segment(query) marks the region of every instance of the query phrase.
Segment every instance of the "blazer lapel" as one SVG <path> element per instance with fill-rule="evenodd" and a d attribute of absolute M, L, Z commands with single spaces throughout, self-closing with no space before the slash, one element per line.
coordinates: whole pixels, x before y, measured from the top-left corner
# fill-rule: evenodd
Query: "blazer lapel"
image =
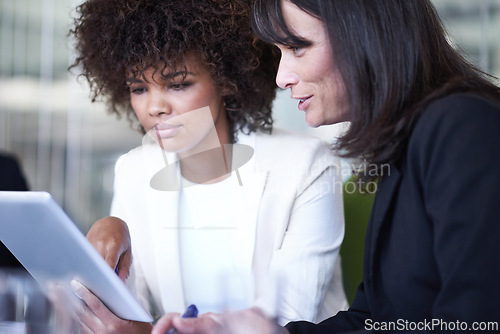
<path fill-rule="evenodd" d="M 163 308 L 165 312 L 179 311 L 185 308 L 179 253 L 178 226 L 178 214 L 179 192 L 182 189 L 171 186 L 174 184 L 180 184 L 180 172 L 179 165 L 174 156 L 170 155 L 167 157 L 163 153 L 158 151 L 159 146 L 157 144 L 153 153 L 146 155 L 145 163 L 148 165 L 148 172 L 151 182 L 147 198 L 150 216 L 148 220 L 150 224 L 149 229 L 150 236 L 154 247 L 154 258 L 152 262 L 155 267 Z M 163 176 L 168 177 L 168 184 L 161 181 L 157 176 Z"/>
<path fill-rule="evenodd" d="M 377 296 L 385 294 L 380 285 L 376 282 L 376 278 L 380 277 L 377 273 L 380 269 L 378 265 L 378 261 L 381 249 L 378 245 L 382 242 L 381 238 L 386 234 L 384 232 L 392 222 L 388 214 L 397 194 L 396 195 L 401 179 L 401 174 L 395 166 L 391 165 L 390 175 L 386 175 L 380 181 L 375 199 L 366 234 L 365 247 L 365 260 L 363 270 L 363 278 L 366 287 L 371 286 L 371 289 L 364 289 L 368 299 L 378 300 Z M 377 305 L 377 310 L 373 310 L 378 314 L 387 314 L 390 310 L 391 306 L 389 304 Z"/>
<path fill-rule="evenodd" d="M 260 202 L 265 183 L 267 172 L 254 172 L 250 171 L 246 168 L 241 168 L 240 172 L 240 176 L 242 184 L 241 189 L 245 203 L 245 212 L 242 212 L 240 216 L 241 218 L 240 225 L 233 243 L 233 253 L 240 268 L 249 273 L 251 272 L 253 258 L 255 246 L 256 228 Z"/>
<path fill-rule="evenodd" d="M 395 193 L 399 186 L 401 178 L 401 174 L 397 168 L 393 165 L 391 165 L 390 175 L 385 175 L 380 181 L 378 185 L 378 189 L 373 206 L 370 218 L 370 223 L 367 232 L 367 241 L 365 247 L 369 260 L 369 273 L 373 274 L 375 258 L 378 254 L 374 250 L 378 249 L 377 247 L 380 240 L 380 236 L 383 235 L 382 231 L 387 214 L 395 197 Z"/>
<path fill-rule="evenodd" d="M 239 161 L 235 163 L 240 167 L 235 172 L 239 173 L 238 178 L 245 204 L 245 211 L 240 214 L 240 226 L 233 241 L 233 255 L 241 270 L 249 274 L 251 273 L 255 247 L 256 233 L 256 226 L 258 217 L 259 207 L 267 175 L 267 171 L 258 171 L 256 162 L 259 158 L 258 153 L 254 151 L 254 153 L 250 160 L 242 165 Z M 246 150 L 250 147 L 255 148 L 255 135 L 240 135 L 238 143 L 234 148 L 236 150 L 241 149 Z M 233 153 L 233 157 L 238 155 Z"/>

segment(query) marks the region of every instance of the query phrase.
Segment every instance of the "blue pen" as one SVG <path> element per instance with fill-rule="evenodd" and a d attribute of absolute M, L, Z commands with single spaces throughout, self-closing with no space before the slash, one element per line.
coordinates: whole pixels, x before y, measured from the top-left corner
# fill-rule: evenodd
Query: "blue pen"
<path fill-rule="evenodd" d="M 196 318 L 198 314 L 198 310 L 197 307 L 193 304 L 189 306 L 188 306 L 186 310 L 182 316 L 182 318 Z M 165 332 L 165 334 L 171 334 L 176 333 L 176 330 L 172 328 Z"/>

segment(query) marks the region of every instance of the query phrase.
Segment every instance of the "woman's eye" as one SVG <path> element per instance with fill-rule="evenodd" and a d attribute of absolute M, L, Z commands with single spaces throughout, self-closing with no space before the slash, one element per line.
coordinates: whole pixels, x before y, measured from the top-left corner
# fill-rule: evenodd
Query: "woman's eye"
<path fill-rule="evenodd" d="M 174 90 L 182 90 L 190 86 L 190 84 L 188 83 L 182 82 L 184 83 L 172 83 L 170 84 L 170 88 Z"/>
<path fill-rule="evenodd" d="M 131 94 L 143 94 L 141 93 L 145 92 L 145 88 L 141 87 L 135 87 L 137 88 L 131 87 L 129 87 L 129 90 Z"/>

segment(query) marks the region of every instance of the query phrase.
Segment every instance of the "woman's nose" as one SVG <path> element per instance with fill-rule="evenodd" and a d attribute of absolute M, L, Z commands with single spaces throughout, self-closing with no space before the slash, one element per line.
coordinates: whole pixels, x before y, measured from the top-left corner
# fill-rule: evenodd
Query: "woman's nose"
<path fill-rule="evenodd" d="M 150 116 L 158 116 L 164 114 L 168 115 L 172 113 L 172 107 L 168 100 L 165 96 L 164 92 L 160 91 L 151 91 L 150 93 L 148 107 Z"/>
<path fill-rule="evenodd" d="M 299 79 L 298 80 L 298 75 L 293 71 L 292 70 L 287 61 L 282 56 L 279 66 L 276 78 L 276 82 L 279 87 L 283 89 L 290 88 L 294 85 L 298 83 Z"/>

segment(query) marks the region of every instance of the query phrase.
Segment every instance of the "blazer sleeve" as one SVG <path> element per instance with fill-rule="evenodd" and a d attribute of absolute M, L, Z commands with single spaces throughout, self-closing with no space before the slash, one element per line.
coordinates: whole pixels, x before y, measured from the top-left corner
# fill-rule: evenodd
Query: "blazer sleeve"
<path fill-rule="evenodd" d="M 267 179 L 277 178 L 279 182 L 267 181 L 266 191 L 273 196 L 263 198 L 270 212 L 266 217 L 260 217 L 264 221 L 273 220 L 272 224 L 280 225 L 280 232 L 271 232 L 276 235 L 275 246 L 269 265 L 269 271 L 280 285 L 270 291 L 278 291 L 279 324 L 285 324 L 292 320 L 318 321 L 318 316 L 324 307 L 325 297 L 330 290 L 340 246 L 344 235 L 344 223 L 339 160 L 335 158 L 327 145 L 316 140 L 312 140 L 289 138 L 286 144 L 294 148 L 292 155 L 287 157 L 277 156 L 272 157 L 273 161 L 283 161 L 283 165 L 289 166 L 285 173 L 283 166 Z M 341 280 L 337 280 L 337 292 L 329 302 L 335 305 L 329 314 L 335 313 L 341 308 L 346 310 L 347 306 Z M 278 209 L 282 212 L 287 211 L 286 218 L 283 225 L 276 223 Z M 259 299 L 256 305 L 273 304 L 268 295 L 264 295 L 265 302 Z M 265 230 L 270 231 L 270 222 Z M 289 204 L 290 208 L 283 209 Z"/>
<path fill-rule="evenodd" d="M 114 191 L 110 211 L 110 215 L 122 219 L 128 225 L 131 236 L 132 246 L 133 251 L 138 246 L 136 238 L 133 237 L 133 226 L 130 222 L 137 219 L 135 215 L 140 210 L 133 206 L 128 198 L 128 194 L 139 191 L 133 187 L 129 181 L 133 174 L 130 170 L 130 165 L 127 161 L 127 153 L 118 158 L 115 164 L 115 170 Z M 158 314 L 151 303 L 150 292 L 145 281 L 142 269 L 137 257 L 133 256 L 130 275 L 126 282 L 127 288 L 139 301 L 144 308 L 157 320 Z"/>
<path fill-rule="evenodd" d="M 370 318 L 370 315 L 366 301 L 364 291 L 364 286 L 362 282 L 357 289 L 353 303 L 347 311 L 340 311 L 333 317 L 327 319 L 317 324 L 304 321 L 291 322 L 284 327 L 292 334 L 313 334 L 336 333 L 351 333 L 364 332 L 365 321 Z"/>
<path fill-rule="evenodd" d="M 144 267 L 152 264 L 141 262 L 141 256 L 137 256 L 136 250 L 144 247 L 144 243 L 149 241 L 147 237 L 149 234 L 145 232 L 138 236 L 138 231 L 143 231 L 142 224 L 147 218 L 147 214 L 137 199 L 144 196 L 143 184 L 150 185 L 144 177 L 142 154 L 141 150 L 135 149 L 130 152 L 119 157 L 116 162 L 115 167 L 114 192 L 109 215 L 117 217 L 123 220 L 127 223 L 131 237 L 133 255 L 130 275 L 126 283 L 127 288 L 139 301 L 144 308 L 152 315 L 154 319 L 158 319 L 164 314 L 159 305 L 161 299 L 159 294 L 153 294 L 147 283 Z"/>
<path fill-rule="evenodd" d="M 278 281 L 286 281 L 286 285 L 282 286 L 279 298 L 282 321 L 286 323 L 292 319 L 306 319 L 315 321 L 332 279 L 344 233 L 344 225 L 342 205 L 342 199 L 330 190 L 333 186 L 332 170 L 330 167 L 314 181 L 297 199 L 293 208 L 288 228 L 285 234 L 281 248 L 276 252 L 271 263 L 271 269 L 279 273 Z M 345 300 L 343 292 L 340 288 L 337 298 L 341 299 L 340 304 Z"/>
<path fill-rule="evenodd" d="M 477 96 L 465 94 L 451 96 L 433 103 L 419 121 L 409 144 L 408 166 L 414 168 L 413 174 L 418 175 L 426 212 L 429 218 L 434 240 L 432 246 L 436 264 L 442 284 L 432 307 L 433 318 L 448 321 L 490 321 L 499 319 L 500 301 L 498 254 L 500 254 L 500 222 L 498 206 L 500 202 L 500 174 L 498 170 L 500 163 L 500 106 Z"/>

